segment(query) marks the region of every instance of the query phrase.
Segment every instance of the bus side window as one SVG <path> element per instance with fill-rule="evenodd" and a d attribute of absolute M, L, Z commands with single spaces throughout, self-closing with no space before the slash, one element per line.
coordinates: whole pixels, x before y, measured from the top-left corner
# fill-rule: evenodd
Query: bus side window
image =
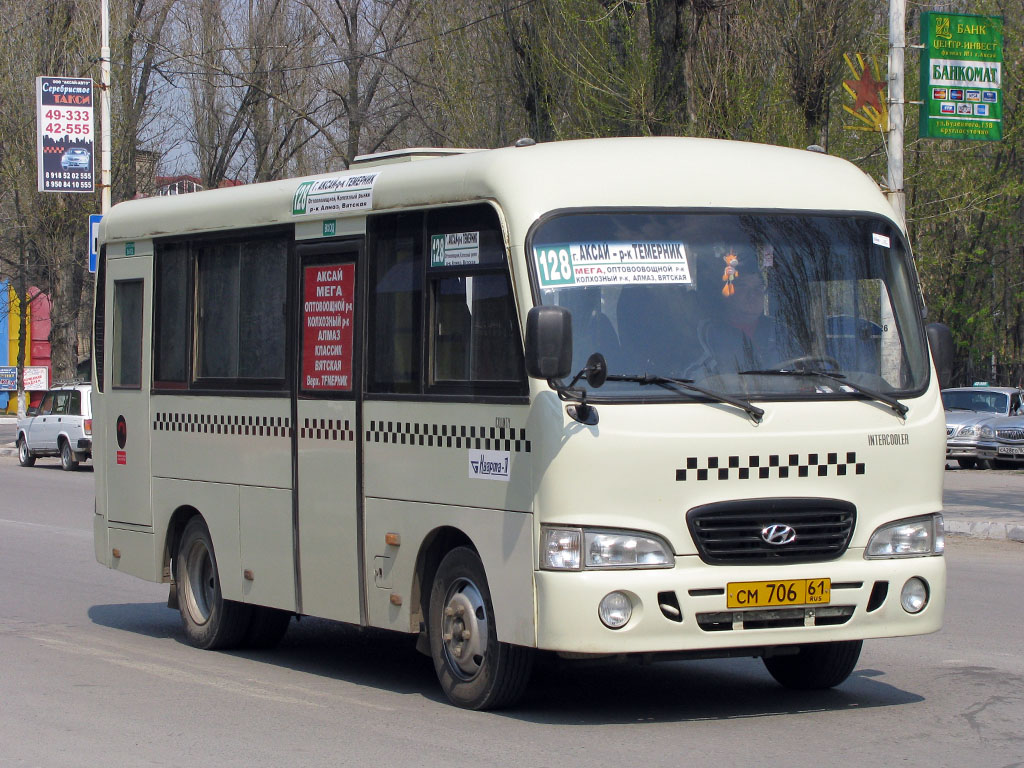
<path fill-rule="evenodd" d="M 143 282 L 139 280 L 114 281 L 113 304 L 112 384 L 114 388 L 140 389 L 142 382 L 142 364 Z"/>
<path fill-rule="evenodd" d="M 189 251 L 186 243 L 159 244 L 156 248 L 154 294 L 154 378 L 156 387 L 171 386 L 184 387 L 187 382 L 188 354 L 191 340 L 189 322 Z"/>
<path fill-rule="evenodd" d="M 431 210 L 427 215 L 426 236 L 431 249 L 427 280 L 430 299 L 430 374 L 428 384 L 432 390 L 480 394 L 513 395 L 525 394 L 524 362 L 515 302 L 511 284 L 503 235 L 496 211 L 487 203 Z"/>
<path fill-rule="evenodd" d="M 287 294 L 287 272 L 288 242 L 283 236 L 266 235 L 245 240 L 203 243 L 198 249 L 197 264 L 195 355 L 193 378 L 201 383 L 243 388 L 280 387 L 285 383 L 286 367 L 285 343 L 286 331 L 284 319 Z"/>
<path fill-rule="evenodd" d="M 370 298 L 367 360 L 369 368 L 368 391 L 387 393 L 418 393 L 420 389 L 420 371 L 423 245 L 422 241 L 423 213 L 373 215 L 367 220 L 370 245 Z"/>

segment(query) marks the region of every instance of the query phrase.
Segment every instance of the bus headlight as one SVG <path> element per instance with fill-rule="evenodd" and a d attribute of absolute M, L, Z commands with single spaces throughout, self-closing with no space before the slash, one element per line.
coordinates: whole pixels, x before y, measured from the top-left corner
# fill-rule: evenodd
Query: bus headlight
<path fill-rule="evenodd" d="M 886 524 L 877 529 L 872 535 L 865 550 L 864 556 L 868 559 L 877 559 L 941 555 L 944 551 L 943 519 L 941 515 L 931 515 L 924 517 L 908 519 Z"/>
<path fill-rule="evenodd" d="M 541 526 L 541 568 L 555 570 L 572 570 L 606 568 L 666 568 L 674 565 L 670 548 L 663 540 L 656 536 L 637 532 Z"/>

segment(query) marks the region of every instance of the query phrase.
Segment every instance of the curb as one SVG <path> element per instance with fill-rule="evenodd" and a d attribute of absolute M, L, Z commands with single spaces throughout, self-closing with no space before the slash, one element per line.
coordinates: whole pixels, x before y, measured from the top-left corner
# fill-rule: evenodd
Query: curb
<path fill-rule="evenodd" d="M 944 520 L 944 529 L 946 534 L 973 538 L 1006 540 L 1024 543 L 1024 523 L 1003 523 L 981 520 L 950 520 L 947 516 Z"/>

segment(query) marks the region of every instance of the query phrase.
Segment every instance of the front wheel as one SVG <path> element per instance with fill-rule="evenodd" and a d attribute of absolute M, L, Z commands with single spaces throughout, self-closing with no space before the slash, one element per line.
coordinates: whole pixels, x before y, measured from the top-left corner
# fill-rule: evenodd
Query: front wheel
<path fill-rule="evenodd" d="M 25 467 L 31 467 L 36 463 L 36 458 L 29 449 L 25 440 L 24 437 L 20 437 L 17 444 L 19 461 L 20 466 Z"/>
<path fill-rule="evenodd" d="M 251 611 L 248 605 L 223 599 L 215 554 L 209 530 L 201 517 L 196 516 L 189 521 L 182 535 L 174 562 L 175 579 L 177 584 L 179 608 L 187 641 L 195 647 L 209 650 L 236 647 L 242 642 L 250 625 Z"/>
<path fill-rule="evenodd" d="M 436 674 L 447 697 L 457 706 L 476 710 L 493 709 L 513 704 L 522 696 L 529 681 L 533 657 L 531 649 L 500 642 L 497 635 L 493 609 L 483 566 L 477 554 L 470 549 L 462 547 L 450 551 L 442 561 L 433 581 L 429 607 L 429 640 Z"/>
<path fill-rule="evenodd" d="M 957 462 L 960 468 L 965 469 L 974 469 L 976 465 L 977 461 L 975 458 L 958 458 Z"/>
<path fill-rule="evenodd" d="M 64 471 L 72 471 L 77 469 L 79 465 L 79 461 L 72 449 L 69 441 L 65 440 L 61 442 L 60 455 L 61 466 Z"/>
<path fill-rule="evenodd" d="M 863 640 L 808 644 L 800 646 L 798 654 L 793 655 L 764 657 L 763 662 L 771 676 L 784 687 L 801 690 L 825 689 L 834 687 L 846 680 L 855 668 L 861 652 Z"/>

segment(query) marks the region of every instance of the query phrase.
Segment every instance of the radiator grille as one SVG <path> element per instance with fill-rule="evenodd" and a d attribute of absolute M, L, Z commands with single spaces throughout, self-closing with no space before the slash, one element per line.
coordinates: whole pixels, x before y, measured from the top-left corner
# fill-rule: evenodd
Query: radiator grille
<path fill-rule="evenodd" d="M 1024 429 L 1014 429 L 1009 428 L 1005 429 L 997 429 L 996 433 L 999 438 L 1006 440 L 1013 440 L 1017 441 L 1024 440 Z"/>
<path fill-rule="evenodd" d="M 688 527 L 702 560 L 710 564 L 763 564 L 773 562 L 811 562 L 835 559 L 845 553 L 854 529 L 856 514 L 855 507 L 847 502 L 825 499 L 766 499 L 712 504 L 692 509 L 687 514 Z M 796 533 L 792 541 L 781 545 L 768 543 L 762 536 L 762 530 L 775 525 L 788 526 Z"/>

